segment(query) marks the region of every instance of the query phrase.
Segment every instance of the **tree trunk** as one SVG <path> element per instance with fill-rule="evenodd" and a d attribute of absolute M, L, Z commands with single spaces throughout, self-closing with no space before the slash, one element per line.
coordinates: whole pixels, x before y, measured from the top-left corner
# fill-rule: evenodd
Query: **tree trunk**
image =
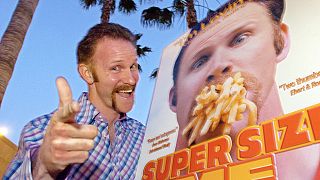
<path fill-rule="evenodd" d="M 38 4 L 39 0 L 19 0 L 19 1 L 14 12 L 7 28 L 2 37 L 0 44 L 0 108 L 4 95 L 6 89 L 13 72 L 16 61 L 23 44 L 24 39 L 30 24 L 32 20 L 33 15 Z"/>
<path fill-rule="evenodd" d="M 102 10 L 101 19 L 101 23 L 108 23 L 110 19 L 110 16 L 114 6 L 115 6 L 115 0 L 106 0 L 102 7 L 101 12 Z"/>
<path fill-rule="evenodd" d="M 194 0 L 188 0 L 187 3 L 187 14 L 186 21 L 187 19 L 188 28 L 191 28 L 196 25 L 197 21 L 197 16 L 194 4 Z"/>

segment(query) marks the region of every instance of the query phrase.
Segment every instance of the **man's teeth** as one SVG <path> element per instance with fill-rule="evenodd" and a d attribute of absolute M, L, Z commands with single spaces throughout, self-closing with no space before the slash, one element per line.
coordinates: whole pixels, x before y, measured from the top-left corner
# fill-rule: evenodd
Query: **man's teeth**
<path fill-rule="evenodd" d="M 132 90 L 120 90 L 119 93 L 132 93 L 134 91 Z"/>

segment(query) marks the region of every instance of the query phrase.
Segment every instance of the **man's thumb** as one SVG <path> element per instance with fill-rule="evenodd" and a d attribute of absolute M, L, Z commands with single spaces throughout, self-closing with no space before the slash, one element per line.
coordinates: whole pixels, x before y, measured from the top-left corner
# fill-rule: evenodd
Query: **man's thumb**
<path fill-rule="evenodd" d="M 56 80 L 56 86 L 58 91 L 59 99 L 59 107 L 63 107 L 64 105 L 71 104 L 72 102 L 72 92 L 68 83 L 66 79 L 62 77 L 58 77 Z"/>
<path fill-rule="evenodd" d="M 62 77 L 58 77 L 56 81 L 57 91 L 58 89 L 59 101 L 59 108 L 57 114 L 58 121 L 67 122 L 74 122 L 74 114 L 79 111 L 79 105 L 77 102 L 73 102 L 72 97 L 72 92 L 68 83 L 66 79 Z"/>

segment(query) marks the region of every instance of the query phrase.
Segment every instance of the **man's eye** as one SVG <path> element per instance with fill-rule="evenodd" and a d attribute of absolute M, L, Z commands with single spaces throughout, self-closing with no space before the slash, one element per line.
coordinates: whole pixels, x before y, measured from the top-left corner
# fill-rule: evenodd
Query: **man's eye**
<path fill-rule="evenodd" d="M 133 71 L 139 70 L 138 69 L 139 65 L 138 64 L 134 64 L 129 68 Z"/>
<path fill-rule="evenodd" d="M 204 65 L 209 60 L 209 56 L 205 55 L 206 56 L 202 56 L 196 61 L 192 64 L 192 69 L 196 70 L 197 69 Z"/>
<path fill-rule="evenodd" d="M 242 34 L 237 34 L 233 39 L 230 44 L 231 47 L 236 46 L 240 44 L 246 40 L 249 36 L 249 34 L 247 33 L 240 33 Z"/>
<path fill-rule="evenodd" d="M 113 69 L 111 70 L 116 71 L 120 71 L 120 67 L 119 66 L 115 66 L 111 68 Z"/>

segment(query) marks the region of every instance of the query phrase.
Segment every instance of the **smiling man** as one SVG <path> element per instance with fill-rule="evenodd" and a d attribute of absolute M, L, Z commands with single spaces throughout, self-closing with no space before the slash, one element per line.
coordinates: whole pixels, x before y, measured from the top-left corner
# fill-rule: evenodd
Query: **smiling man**
<path fill-rule="evenodd" d="M 6 172 L 5 179 L 33 179 L 62 179 L 134 179 L 136 167 L 145 130 L 143 124 L 125 115 L 132 109 L 134 102 L 134 92 L 139 79 L 139 75 L 136 50 L 136 38 L 128 29 L 117 24 L 109 23 L 107 24 L 98 24 L 91 28 L 88 33 L 79 44 L 77 52 L 79 74 L 88 86 L 88 92 L 84 92 L 77 101 L 73 101 L 70 87 L 64 78 L 58 78 L 56 83 L 60 100 L 58 109 L 51 113 L 35 119 L 26 125 L 21 135 L 19 146 L 19 151 Z"/>
<path fill-rule="evenodd" d="M 252 0 L 244 1 L 232 0 L 214 12 L 192 29 L 186 45 L 182 47 L 174 66 L 173 75 L 174 84 L 170 91 L 170 107 L 172 111 L 176 113 L 179 126 L 179 132 L 176 147 L 176 151 L 215 137 L 222 134 L 210 131 L 202 136 L 198 136 L 193 140 L 189 141 L 192 131 L 184 135 L 183 131 L 187 128 L 192 120 L 193 113 L 196 106 L 196 98 L 204 87 L 209 84 L 221 84 L 229 77 L 234 76 L 237 72 L 241 72 L 244 82 L 244 86 L 247 92 L 245 98 L 253 102 L 257 107 L 257 124 L 284 114 L 281 105 L 275 80 L 276 68 L 277 64 L 286 58 L 289 50 L 290 41 L 289 37 L 288 26 L 282 22 L 282 17 L 284 9 L 284 0 Z M 279 176 L 280 179 L 312 179 L 318 166 L 319 154 L 319 145 L 308 147 L 283 153 L 277 154 L 276 158 Z M 235 138 L 238 132 L 248 126 L 248 114 L 246 110 L 241 119 L 232 123 L 229 134 L 233 141 L 233 148 L 231 151 L 231 155 L 234 161 L 236 161 L 235 148 Z M 304 168 L 305 172 L 301 173 L 300 168 Z M 230 4 L 237 4 L 237 6 L 227 6 Z M 304 160 L 307 156 L 309 160 Z"/>

